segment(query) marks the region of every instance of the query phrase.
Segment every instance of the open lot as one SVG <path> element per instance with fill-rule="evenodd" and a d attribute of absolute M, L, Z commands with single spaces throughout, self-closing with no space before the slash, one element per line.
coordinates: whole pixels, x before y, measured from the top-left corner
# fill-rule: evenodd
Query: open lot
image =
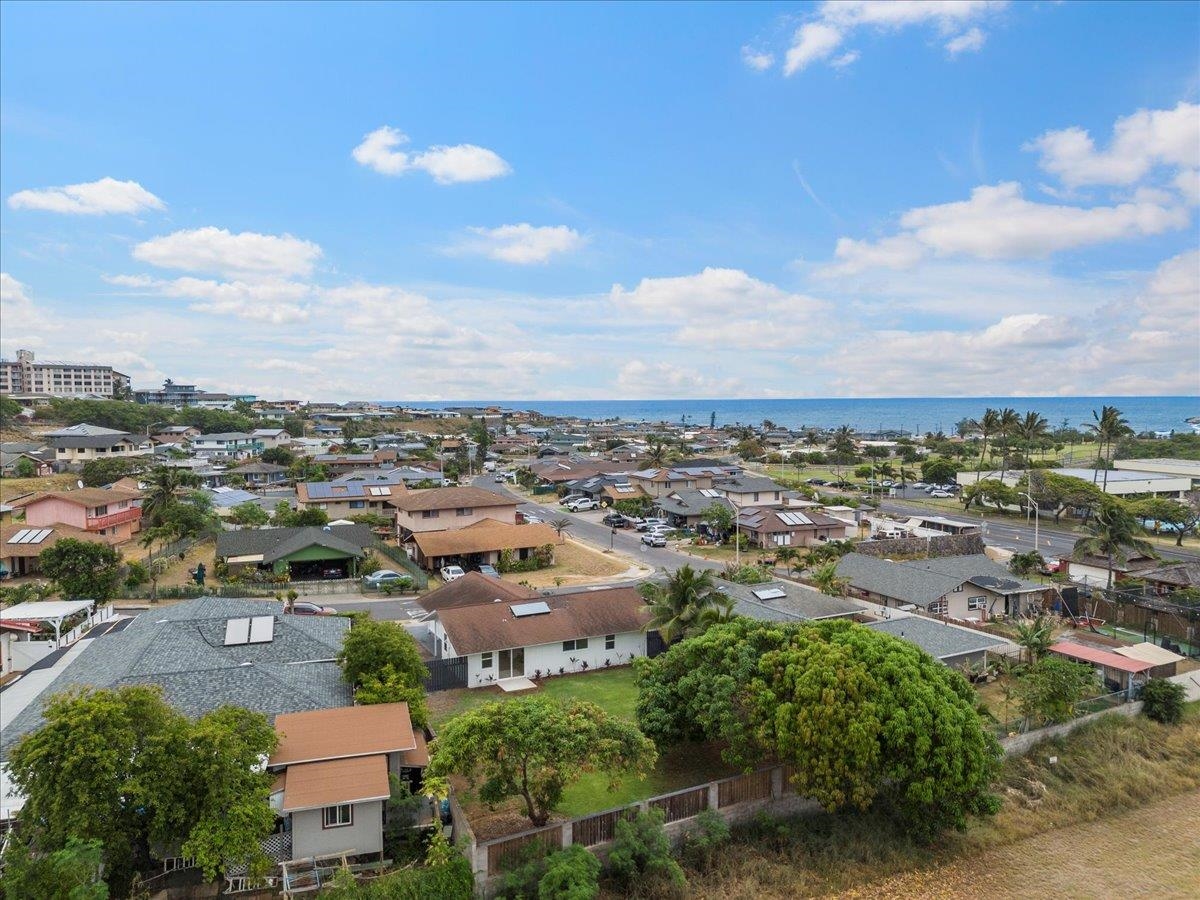
<path fill-rule="evenodd" d="M 628 573 L 634 578 L 649 571 L 641 568 L 631 572 L 630 562 L 622 557 L 597 551 L 567 536 L 565 542 L 554 546 L 555 565 L 531 572 L 510 573 L 502 576 L 505 580 L 525 583 L 534 588 L 590 584 Z"/>
<path fill-rule="evenodd" d="M 718 749 L 711 745 L 683 745 L 661 753 L 655 768 L 643 778 L 624 778 L 615 791 L 608 790 L 608 778 L 601 774 L 586 775 L 566 792 L 561 811 L 567 818 L 629 804 L 637 800 L 680 789 L 735 773 L 720 760 Z M 438 692 L 428 696 L 432 726 L 435 730 L 455 715 L 485 703 L 539 693 L 564 700 L 579 699 L 593 702 L 612 714 L 630 720 L 634 718 L 636 695 L 633 670 L 627 666 L 602 671 L 544 679 L 535 693 L 506 694 L 494 687 Z M 519 812 L 519 804 L 511 801 L 492 810 L 480 803 L 467 803 L 463 806 L 478 839 L 528 829 L 528 820 Z"/>
<path fill-rule="evenodd" d="M 23 478 L 6 478 L 0 479 L 0 502 L 6 502 L 33 492 L 42 491 L 64 490 L 68 488 L 74 488 L 79 480 L 79 475 L 70 473 L 63 473 L 45 477 Z"/>

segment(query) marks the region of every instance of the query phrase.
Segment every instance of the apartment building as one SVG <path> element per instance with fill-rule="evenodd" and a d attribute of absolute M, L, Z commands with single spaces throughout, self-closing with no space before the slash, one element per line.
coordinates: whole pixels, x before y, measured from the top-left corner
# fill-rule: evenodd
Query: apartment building
<path fill-rule="evenodd" d="M 130 378 L 109 366 L 93 364 L 52 361 L 36 362 L 34 352 L 27 350 L 18 350 L 16 360 L 0 360 L 0 393 L 21 395 L 36 394 L 64 397 L 86 397 L 90 396 L 123 397 L 129 392 Z"/>

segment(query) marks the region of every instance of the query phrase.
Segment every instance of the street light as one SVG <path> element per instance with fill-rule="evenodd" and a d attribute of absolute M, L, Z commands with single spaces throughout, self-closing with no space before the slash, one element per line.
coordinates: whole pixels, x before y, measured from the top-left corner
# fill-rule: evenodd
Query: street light
<path fill-rule="evenodd" d="M 1029 492 L 1021 492 L 1021 494 L 1029 499 L 1034 511 L 1035 523 L 1034 548 L 1038 553 L 1039 541 L 1039 534 L 1040 512 L 1037 503 Z"/>

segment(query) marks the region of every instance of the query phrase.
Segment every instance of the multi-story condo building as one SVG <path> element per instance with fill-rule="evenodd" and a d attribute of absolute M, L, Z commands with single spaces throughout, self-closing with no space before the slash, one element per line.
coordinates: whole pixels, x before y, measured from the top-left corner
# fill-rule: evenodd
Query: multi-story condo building
<path fill-rule="evenodd" d="M 0 360 L 0 393 L 16 395 L 44 395 L 66 397 L 100 396 L 107 397 L 124 397 L 129 392 L 130 378 L 109 366 L 79 363 L 35 361 L 34 352 L 27 350 L 18 350 L 16 360 Z"/>
<path fill-rule="evenodd" d="M 134 392 L 134 399 L 140 404 L 165 406 L 180 408 L 187 406 L 230 410 L 238 401 L 253 402 L 257 399 L 254 395 L 231 395 L 224 393 L 209 392 L 188 384 L 177 384 L 169 379 L 164 382 L 162 389 L 139 389 Z"/>

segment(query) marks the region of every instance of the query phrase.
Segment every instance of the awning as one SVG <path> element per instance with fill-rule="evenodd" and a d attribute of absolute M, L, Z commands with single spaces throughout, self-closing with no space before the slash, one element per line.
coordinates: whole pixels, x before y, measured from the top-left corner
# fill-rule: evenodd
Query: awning
<path fill-rule="evenodd" d="M 284 784 L 282 811 L 286 813 L 335 805 L 388 799 L 390 795 L 386 755 L 379 755 L 297 764 L 288 767 Z"/>

